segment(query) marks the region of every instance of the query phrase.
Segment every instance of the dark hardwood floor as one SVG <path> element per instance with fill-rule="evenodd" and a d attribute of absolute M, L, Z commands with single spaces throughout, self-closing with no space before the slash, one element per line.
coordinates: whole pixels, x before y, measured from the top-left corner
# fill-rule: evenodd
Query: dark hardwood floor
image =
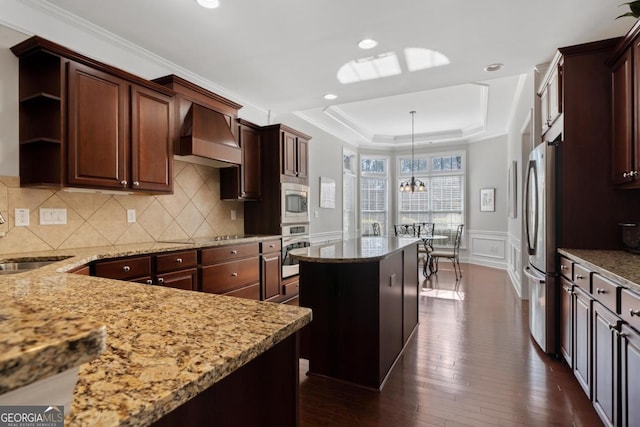
<path fill-rule="evenodd" d="M 420 293 L 420 325 L 388 379 L 381 393 L 315 376 L 306 376 L 307 362 L 302 360 L 300 386 L 301 426 L 447 426 L 602 426 L 590 402 L 580 388 L 567 365 L 542 353 L 529 336 L 527 305 L 517 298 L 506 273 L 500 270 L 463 263 L 463 279 L 456 285 L 451 266 L 441 262 L 439 274 L 422 285 L 433 289 Z"/>

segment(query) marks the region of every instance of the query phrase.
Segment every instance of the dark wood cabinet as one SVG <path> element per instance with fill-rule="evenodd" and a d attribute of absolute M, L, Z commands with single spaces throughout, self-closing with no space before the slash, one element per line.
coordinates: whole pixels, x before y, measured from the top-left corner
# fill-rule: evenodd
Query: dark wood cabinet
<path fill-rule="evenodd" d="M 198 272 L 197 268 L 192 268 L 190 269 L 181 270 L 169 273 L 159 274 L 156 277 L 156 283 L 159 285 L 178 289 L 189 290 L 198 290 Z"/>
<path fill-rule="evenodd" d="M 169 89 L 93 60 L 38 37 L 33 37 L 11 48 L 20 59 L 20 173 L 22 186 L 59 187 L 66 186 L 129 191 L 139 191 L 162 194 L 172 192 L 172 174 L 173 92 Z"/>
<path fill-rule="evenodd" d="M 260 272 L 261 284 L 263 296 L 262 300 L 272 300 L 279 299 L 284 292 L 281 289 L 282 266 L 281 243 L 280 238 L 268 241 L 263 241 L 260 245 L 261 250 L 260 263 Z"/>
<path fill-rule="evenodd" d="M 134 281 L 145 280 L 150 277 L 152 273 L 151 260 L 151 256 L 145 255 L 112 260 L 97 261 L 92 265 L 92 275 L 94 276 L 120 280 Z"/>
<path fill-rule="evenodd" d="M 290 182 L 298 182 L 308 184 L 308 137 L 295 134 L 286 130 L 281 133 L 281 139 L 283 155 L 282 160 L 283 158 L 281 173 L 287 177 L 293 178 Z"/>
<path fill-rule="evenodd" d="M 542 133 L 543 137 L 548 130 L 554 125 L 557 119 L 561 116 L 563 99 L 562 94 L 562 81 L 563 57 L 559 52 L 554 58 L 549 67 L 538 93 L 540 99 L 541 111 Z"/>
<path fill-rule="evenodd" d="M 572 283 L 563 277 L 561 279 L 560 310 L 560 350 L 563 357 L 569 366 L 569 367 L 573 368 L 573 312 L 573 296 L 574 292 Z"/>
<path fill-rule="evenodd" d="M 634 170 L 634 139 L 633 98 L 632 50 L 628 49 L 616 63 L 613 67 L 612 72 L 612 172 L 611 178 L 614 184 L 626 184 L 634 179 L 630 171 Z"/>
<path fill-rule="evenodd" d="M 577 286 L 574 289 L 573 308 L 574 306 L 573 323 L 574 340 L 573 344 L 574 360 L 573 371 L 576 378 L 590 400 L 592 396 L 591 385 L 591 335 L 592 299 L 588 292 Z"/>
<path fill-rule="evenodd" d="M 187 290 L 198 290 L 197 250 L 191 250 L 154 255 L 155 263 L 155 280 L 151 283 L 163 286 Z"/>
<path fill-rule="evenodd" d="M 392 255 L 380 261 L 379 280 L 378 286 L 379 296 L 379 306 L 380 344 L 380 354 L 379 377 L 383 378 L 390 369 L 404 344 L 403 329 L 404 318 L 403 311 L 403 265 L 403 251 Z"/>
<path fill-rule="evenodd" d="M 611 426 L 616 425 L 617 420 L 618 396 L 617 390 L 618 384 L 617 377 L 618 335 L 620 319 L 597 301 L 593 302 L 593 359 L 592 363 L 593 371 L 593 404 L 601 419 Z"/>
<path fill-rule="evenodd" d="M 640 419 L 640 380 L 640 340 L 640 334 L 635 329 L 623 324 L 621 328 L 620 356 L 621 414 L 619 425 L 626 427 L 637 426 Z"/>
<path fill-rule="evenodd" d="M 228 200 L 238 199 L 249 200 L 256 200 L 260 198 L 261 194 L 261 135 L 259 127 L 245 120 L 238 119 L 238 127 L 239 143 L 242 150 L 242 164 L 238 167 L 224 168 L 220 170 L 220 177 L 221 199 Z"/>
<path fill-rule="evenodd" d="M 257 242 L 246 244 L 232 245 L 203 249 L 201 251 L 201 290 L 205 292 L 223 294 L 229 294 L 235 296 L 249 296 L 256 299 L 260 299 L 259 289 L 260 285 L 260 275 L 259 246 Z"/>

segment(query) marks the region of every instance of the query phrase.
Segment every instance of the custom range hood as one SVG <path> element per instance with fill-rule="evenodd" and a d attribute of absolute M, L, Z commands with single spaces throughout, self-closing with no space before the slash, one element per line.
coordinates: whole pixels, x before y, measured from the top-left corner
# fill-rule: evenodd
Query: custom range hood
<path fill-rule="evenodd" d="M 240 165 L 242 160 L 242 152 L 237 140 L 237 112 L 242 106 L 227 99 L 174 75 L 169 75 L 153 81 L 173 89 L 177 93 L 175 102 L 178 120 L 178 136 L 174 142 L 174 152 L 180 159 L 216 167 L 230 167 Z"/>

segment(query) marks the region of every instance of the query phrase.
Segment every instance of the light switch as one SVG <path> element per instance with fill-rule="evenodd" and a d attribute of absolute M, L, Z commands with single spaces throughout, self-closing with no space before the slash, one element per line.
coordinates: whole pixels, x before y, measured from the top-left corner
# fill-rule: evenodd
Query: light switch
<path fill-rule="evenodd" d="M 127 222 L 130 223 L 135 223 L 136 221 L 136 210 L 134 209 L 127 209 Z"/>

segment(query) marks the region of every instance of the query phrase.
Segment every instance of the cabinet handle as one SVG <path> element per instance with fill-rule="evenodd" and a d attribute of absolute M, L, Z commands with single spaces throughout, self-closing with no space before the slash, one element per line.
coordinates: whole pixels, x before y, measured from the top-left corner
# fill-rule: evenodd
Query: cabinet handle
<path fill-rule="evenodd" d="M 567 270 L 567 266 L 563 265 L 561 265 L 560 268 L 562 271 Z"/>
<path fill-rule="evenodd" d="M 577 280 L 580 280 L 585 278 L 583 275 L 577 274 L 576 277 Z"/>
<path fill-rule="evenodd" d="M 270 248 L 274 248 L 276 246 L 274 244 L 270 244 L 269 246 Z"/>
<path fill-rule="evenodd" d="M 626 172 L 623 173 L 623 178 L 625 178 L 629 177 L 629 174 Z"/>
<path fill-rule="evenodd" d="M 128 186 L 127 185 L 127 181 L 125 180 L 123 180 L 119 183 L 124 187 Z"/>
<path fill-rule="evenodd" d="M 178 263 L 183 263 L 183 259 L 181 258 L 177 258 L 176 261 Z"/>
<path fill-rule="evenodd" d="M 237 250 L 231 250 L 230 253 L 234 255 L 237 254 Z"/>
<path fill-rule="evenodd" d="M 627 337 L 627 333 L 621 332 L 619 332 L 617 333 L 619 337 Z"/>
<path fill-rule="evenodd" d="M 563 290 L 569 294 L 573 294 L 573 292 L 571 288 L 569 287 L 563 287 Z"/>
<path fill-rule="evenodd" d="M 631 309 L 629 311 L 630 316 L 639 316 L 640 318 L 640 309 L 635 309 L 637 310 Z"/>
<path fill-rule="evenodd" d="M 151 279 L 147 279 L 149 280 L 146 280 L 146 284 L 151 285 L 153 284 L 153 281 Z"/>
<path fill-rule="evenodd" d="M 237 272 L 232 272 L 234 273 L 231 273 L 232 278 L 233 277 L 237 277 L 238 276 Z"/>
<path fill-rule="evenodd" d="M 139 186 L 140 185 L 139 182 L 135 181 L 133 183 L 134 186 Z"/>
<path fill-rule="evenodd" d="M 122 268 L 124 272 L 129 272 L 131 270 L 130 266 L 126 265 L 124 266 L 122 267 L 124 268 Z"/>
<path fill-rule="evenodd" d="M 162 285 L 163 283 L 164 285 L 164 278 L 158 278 L 158 283 Z"/>
<path fill-rule="evenodd" d="M 597 294 L 604 294 L 608 293 L 606 289 L 597 288 L 596 291 Z"/>
<path fill-rule="evenodd" d="M 630 176 L 634 177 L 638 175 L 639 172 L 637 171 L 631 171 L 630 174 Z"/>

